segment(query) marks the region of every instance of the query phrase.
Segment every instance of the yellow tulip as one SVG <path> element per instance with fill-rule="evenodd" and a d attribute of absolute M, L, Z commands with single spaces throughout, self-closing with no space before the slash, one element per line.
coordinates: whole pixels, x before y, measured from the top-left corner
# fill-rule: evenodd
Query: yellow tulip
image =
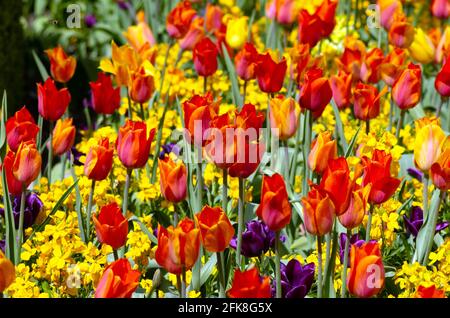
<path fill-rule="evenodd" d="M 410 54 L 414 60 L 420 63 L 426 64 L 434 61 L 435 55 L 435 47 L 429 36 L 420 28 L 416 28 L 414 40 L 408 50 Z"/>
<path fill-rule="evenodd" d="M 1 293 L 13 283 L 15 279 L 15 270 L 14 266 L 11 262 L 11 261 L 7 259 L 1 250 L 0 251 L 0 293 Z"/>
<path fill-rule="evenodd" d="M 226 34 L 226 41 L 231 48 L 236 49 L 241 49 L 245 43 L 247 38 L 248 32 L 248 28 L 247 17 L 243 17 L 239 18 L 230 19 L 228 22 Z"/>
<path fill-rule="evenodd" d="M 293 136 L 296 132 L 299 124 L 300 107 L 293 98 L 284 98 L 283 96 L 279 96 L 270 100 L 270 120 L 272 128 L 278 128 L 273 133 L 277 134 L 280 140 L 286 140 Z"/>
<path fill-rule="evenodd" d="M 417 132 L 414 147 L 414 157 L 415 165 L 420 169 L 426 173 L 431 167 L 438 159 L 442 151 L 442 148 L 446 140 L 446 136 L 444 132 L 441 127 L 432 122 L 425 125 L 418 129 Z M 420 124 L 416 125 L 419 126 Z"/>

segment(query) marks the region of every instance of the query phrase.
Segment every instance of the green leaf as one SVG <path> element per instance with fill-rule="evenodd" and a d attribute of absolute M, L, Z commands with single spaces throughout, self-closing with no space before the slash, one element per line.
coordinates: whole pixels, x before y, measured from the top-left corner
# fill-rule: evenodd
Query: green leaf
<path fill-rule="evenodd" d="M 145 233 L 149 238 L 152 243 L 156 244 L 158 243 L 157 239 L 153 234 L 146 226 L 146 225 L 139 220 L 136 216 L 134 216 L 130 218 L 129 221 L 137 223 L 140 227 L 143 233 Z"/>
<path fill-rule="evenodd" d="M 18 260 L 14 260 L 15 256 L 15 251 L 17 248 L 16 232 L 15 227 L 15 223 L 13 215 L 12 206 L 9 194 L 7 181 L 6 176 L 6 170 L 2 169 L 1 173 L 2 177 L 3 201 L 5 217 L 6 233 L 6 239 L 5 237 L 6 245 L 6 257 L 11 260 L 13 260 L 15 264 L 18 264 Z"/>
<path fill-rule="evenodd" d="M 335 116 L 337 133 L 339 137 L 339 141 L 343 150 L 346 149 L 348 149 L 348 145 L 346 140 L 345 137 L 342 121 L 341 119 L 339 110 L 333 100 L 331 103 Z"/>
<path fill-rule="evenodd" d="M 348 147 L 345 154 L 345 158 L 347 158 L 352 154 L 353 148 L 355 144 L 357 138 L 359 134 L 361 127 L 362 126 L 360 126 L 353 137 L 352 138 Z"/>
<path fill-rule="evenodd" d="M 49 78 L 49 75 L 45 67 L 34 50 L 32 50 L 32 54 L 39 71 L 40 74 L 44 82 L 45 81 Z"/>
<path fill-rule="evenodd" d="M 233 103 L 241 108 L 243 106 L 243 102 L 242 97 L 240 93 L 239 85 L 237 75 L 235 71 L 234 64 L 231 60 L 227 50 L 224 44 L 222 42 L 222 49 L 225 61 L 226 66 L 230 79 L 232 87 L 232 91 Z"/>
<path fill-rule="evenodd" d="M 37 226 L 28 239 L 29 240 L 38 232 L 40 231 L 50 222 L 51 218 L 60 208 L 79 182 L 78 178 L 64 193 L 61 197 L 57 202 L 49 214 L 43 222 Z"/>
<path fill-rule="evenodd" d="M 5 126 L 7 118 L 7 96 L 6 89 L 3 94 L 1 109 L 0 114 L 0 154 L 3 159 L 3 151 L 4 149 L 6 153 L 6 130 Z M 5 149 L 2 148 L 5 146 Z"/>

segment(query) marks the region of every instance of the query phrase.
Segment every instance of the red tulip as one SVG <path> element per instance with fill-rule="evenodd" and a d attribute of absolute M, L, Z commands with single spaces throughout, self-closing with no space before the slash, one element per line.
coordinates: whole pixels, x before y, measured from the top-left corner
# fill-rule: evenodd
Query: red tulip
<path fill-rule="evenodd" d="M 95 298 L 130 298 L 139 285 L 140 272 L 137 270 L 132 270 L 131 265 L 128 260 L 122 258 L 112 263 L 106 267 L 98 284 L 95 291 Z"/>
<path fill-rule="evenodd" d="M 96 82 L 90 82 L 90 85 L 92 93 L 92 105 L 95 112 L 99 114 L 112 115 L 120 106 L 121 100 L 120 91 L 120 87 L 113 88 L 112 82 L 110 76 L 100 72 L 98 74 L 98 78 Z"/>
<path fill-rule="evenodd" d="M 284 80 L 286 73 L 287 67 L 286 60 L 284 57 L 280 60 L 277 61 L 273 59 L 270 53 L 263 54 L 265 55 L 260 55 L 258 63 L 256 70 L 256 75 L 259 86 L 262 92 L 269 93 L 275 93 L 281 90 Z"/>
<path fill-rule="evenodd" d="M 338 108 L 342 109 L 350 105 L 351 103 L 352 75 L 344 72 L 340 70 L 337 76 L 331 76 L 330 83 L 333 95 L 333 98 Z"/>
<path fill-rule="evenodd" d="M 447 59 L 443 66 L 437 75 L 435 81 L 435 87 L 439 94 L 443 97 L 450 97 L 450 59 Z"/>
<path fill-rule="evenodd" d="M 5 169 L 7 185 L 8 187 L 8 191 L 11 195 L 16 196 L 20 196 L 22 192 L 22 183 L 17 179 L 16 178 L 13 173 L 13 163 L 14 165 L 15 156 L 14 152 L 10 151 L 8 151 L 8 152 L 3 160 L 3 164 L 0 166 L 0 170 Z"/>
<path fill-rule="evenodd" d="M 380 79 L 380 66 L 384 58 L 383 51 L 379 48 L 374 48 L 367 53 L 364 60 L 363 64 L 361 66 L 361 73 L 360 77 L 363 82 L 368 83 L 377 83 Z"/>
<path fill-rule="evenodd" d="M 254 45 L 250 43 L 246 43 L 239 53 L 235 56 L 235 60 L 236 72 L 239 77 L 245 81 L 247 81 L 255 78 L 256 76 L 255 71 L 256 73 L 256 68 L 258 61 L 259 55 Z"/>
<path fill-rule="evenodd" d="M 127 240 L 128 230 L 128 221 L 122 214 L 120 207 L 115 202 L 102 207 L 99 212 L 98 217 L 95 215 L 92 217 L 94 222 L 98 240 L 104 244 L 110 245 L 113 249 L 117 249 L 125 245 Z"/>
<path fill-rule="evenodd" d="M 315 14 L 310 14 L 307 9 L 302 9 L 299 14 L 298 23 L 299 27 L 298 28 L 298 38 L 299 42 L 303 44 L 308 44 L 312 49 L 322 38 L 322 22 L 319 17 Z"/>
<path fill-rule="evenodd" d="M 292 211 L 283 177 L 277 173 L 271 176 L 264 175 L 262 184 L 261 199 L 260 204 L 256 211 L 256 215 L 273 231 L 280 231 L 290 223 Z"/>
<path fill-rule="evenodd" d="M 37 135 L 39 131 L 39 127 L 35 123 L 34 119 L 25 106 L 15 113 L 13 117 L 9 118 L 6 122 L 6 127 L 7 143 L 11 150 L 15 152 L 19 147 L 21 142 L 31 141 L 35 141 Z"/>
<path fill-rule="evenodd" d="M 330 84 L 328 79 L 323 76 L 323 69 L 316 68 L 308 71 L 305 76 L 305 82 L 300 91 L 300 96 L 299 101 L 301 109 L 307 109 L 311 111 L 314 118 L 319 118 L 330 101 L 332 97 L 332 92 Z"/>
<path fill-rule="evenodd" d="M 271 298 L 271 293 L 270 282 L 269 277 L 261 277 L 257 269 L 254 267 L 246 271 L 242 272 L 238 269 L 235 270 L 232 286 L 227 292 L 227 296 L 230 298 Z"/>
<path fill-rule="evenodd" d="M 217 59 L 218 51 L 216 46 L 209 38 L 205 37 L 195 45 L 193 52 L 193 56 L 194 66 L 196 71 L 199 76 L 203 76 L 205 77 L 213 75 L 216 71 L 218 67 Z"/>
<path fill-rule="evenodd" d="M 25 189 L 38 177 L 41 170 L 42 159 L 34 141 L 28 141 L 21 143 L 16 153 L 14 158 L 14 162 L 12 166 L 12 172 L 16 180 L 20 181 Z"/>
<path fill-rule="evenodd" d="M 432 286 L 427 287 L 420 285 L 417 289 L 415 296 L 415 298 L 446 298 L 444 289 L 437 289 L 435 284 L 430 285 Z"/>
<path fill-rule="evenodd" d="M 356 118 L 366 121 L 375 118 L 379 115 L 380 111 L 380 99 L 386 92 L 386 88 L 379 93 L 376 87 L 362 83 L 358 83 L 354 90 L 354 113 Z"/>
<path fill-rule="evenodd" d="M 421 98 L 421 69 L 419 65 L 415 65 L 410 63 L 407 69 L 404 70 L 395 82 L 392 89 L 392 98 L 399 108 L 403 110 L 412 108 L 418 104 Z"/>
<path fill-rule="evenodd" d="M 196 14 L 196 11 L 192 7 L 190 1 L 180 1 L 177 5 L 168 15 L 166 21 L 166 26 L 168 34 L 173 38 L 179 39 L 184 37 L 188 31 L 191 24 L 192 20 Z"/>
<path fill-rule="evenodd" d="M 99 181 L 106 179 L 112 168 L 113 160 L 113 154 L 114 150 L 110 147 L 109 138 L 102 138 L 99 142 L 99 144 L 91 147 L 86 157 L 85 163 L 84 170 L 85 175 L 90 179 L 94 180 Z"/>
<path fill-rule="evenodd" d="M 381 150 L 375 149 L 371 160 L 365 156 L 362 159 L 364 170 L 362 185 L 365 186 L 369 184 L 372 185 L 369 197 L 369 202 L 373 204 L 380 204 L 388 200 L 395 192 L 401 181 L 397 178 L 391 177 L 390 166 L 391 166 L 392 156 Z"/>
<path fill-rule="evenodd" d="M 51 121 L 55 121 L 61 118 L 65 112 L 71 100 L 71 96 L 67 88 L 64 88 L 60 90 L 57 89 L 54 82 L 51 78 L 48 78 L 43 85 L 41 83 L 37 84 L 38 92 L 38 110 L 41 116 L 45 119 Z"/>

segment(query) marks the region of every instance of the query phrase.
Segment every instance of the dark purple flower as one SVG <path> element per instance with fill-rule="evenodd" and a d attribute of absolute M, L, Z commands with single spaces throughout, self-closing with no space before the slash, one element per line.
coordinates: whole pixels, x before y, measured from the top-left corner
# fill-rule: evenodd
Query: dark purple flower
<path fill-rule="evenodd" d="M 5 252 L 6 243 L 5 240 L 0 240 L 0 249 L 4 254 Z"/>
<path fill-rule="evenodd" d="M 32 192 L 30 192 L 26 197 L 25 207 L 24 214 L 24 230 L 32 225 L 33 225 L 36 219 L 42 208 L 43 204 L 38 195 Z M 16 229 L 18 229 L 19 225 L 20 212 L 21 198 L 20 196 L 12 198 L 12 202 L 13 214 L 15 222 Z M 0 208 L 0 215 L 4 216 L 4 209 Z"/>
<path fill-rule="evenodd" d="M 120 8 L 120 9 L 124 10 L 128 10 L 130 6 L 130 3 L 128 1 L 122 0 L 118 0 L 118 4 Z"/>
<path fill-rule="evenodd" d="M 301 264 L 297 259 L 291 259 L 287 265 L 280 263 L 281 271 L 281 276 L 282 298 L 304 298 L 308 293 L 313 283 L 315 267 L 314 263 L 310 263 L 303 266 Z M 276 291 L 275 280 L 273 283 L 272 292 L 274 296 Z"/>
<path fill-rule="evenodd" d="M 262 221 L 256 220 L 252 220 L 247 223 L 246 227 L 246 231 L 243 232 L 242 238 L 242 242 L 241 253 L 246 257 L 257 257 L 266 252 L 272 247 L 274 247 L 275 241 L 275 232 L 271 231 Z M 237 245 L 237 238 L 235 237 L 230 241 L 230 246 L 235 249 Z M 284 242 L 286 238 L 281 235 L 280 240 Z"/>
<path fill-rule="evenodd" d="M 407 172 L 411 177 L 416 179 L 421 182 L 422 182 L 423 174 L 423 172 L 415 168 L 409 168 L 408 167 Z"/>
<path fill-rule="evenodd" d="M 345 246 L 347 239 L 347 235 L 346 233 L 342 233 L 340 235 L 339 246 L 339 250 L 340 260 L 342 264 L 344 260 Z M 364 240 L 362 240 L 359 238 L 359 234 L 355 234 L 351 236 L 350 241 L 350 247 L 351 245 L 355 245 L 358 247 L 360 247 L 364 242 Z M 352 248 L 349 248 L 349 253 L 351 249 Z"/>
<path fill-rule="evenodd" d="M 97 22 L 95 15 L 91 14 L 87 14 L 85 17 L 85 23 L 88 28 L 92 28 Z"/>
<path fill-rule="evenodd" d="M 71 156 L 73 160 L 73 164 L 77 166 L 83 166 L 84 164 L 79 160 L 81 156 L 84 156 L 85 154 L 79 151 L 74 147 L 72 147 L 70 152 L 70 156 Z"/>
<path fill-rule="evenodd" d="M 423 217 L 423 210 L 418 206 L 413 206 L 411 210 L 410 216 L 403 215 L 405 226 L 407 233 L 411 234 L 415 237 L 417 237 L 419 231 L 423 225 L 424 222 Z M 443 230 L 448 227 L 450 223 L 448 222 L 441 222 L 436 225 L 436 232 Z"/>
<path fill-rule="evenodd" d="M 164 145 L 162 147 L 163 150 L 160 153 L 159 157 L 160 159 L 164 159 L 165 155 L 167 154 L 173 153 L 178 156 L 180 153 L 180 148 L 177 144 L 171 143 Z"/>

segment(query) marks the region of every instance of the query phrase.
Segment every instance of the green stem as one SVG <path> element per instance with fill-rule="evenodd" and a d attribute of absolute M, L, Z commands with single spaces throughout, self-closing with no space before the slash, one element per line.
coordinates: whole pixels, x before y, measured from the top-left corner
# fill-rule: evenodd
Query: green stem
<path fill-rule="evenodd" d="M 228 200 L 228 173 L 227 169 L 223 169 L 223 176 L 222 195 L 222 208 L 225 213 L 226 214 L 227 214 Z"/>
<path fill-rule="evenodd" d="M 182 298 L 187 298 L 186 287 L 186 270 L 183 266 L 182 275 L 181 286 Z"/>
<path fill-rule="evenodd" d="M 203 206 L 203 192 L 204 184 L 202 166 L 202 162 L 199 162 L 197 168 L 197 178 L 198 186 L 197 184 L 198 198 L 199 208 L 201 209 Z"/>
<path fill-rule="evenodd" d="M 318 272 L 317 291 L 317 298 L 322 298 L 322 285 L 323 287 L 322 278 L 322 242 L 321 237 L 319 234 L 317 237 L 317 241 L 318 259 Z"/>
<path fill-rule="evenodd" d="M 90 237 L 90 230 L 91 216 L 92 208 L 93 198 L 95 187 L 95 180 L 92 180 L 90 192 L 88 202 L 87 211 L 86 230 L 87 237 L 88 241 Z"/>
<path fill-rule="evenodd" d="M 204 94 L 208 93 L 207 92 L 207 83 L 208 85 L 207 80 L 207 76 L 204 76 L 203 91 Z"/>
<path fill-rule="evenodd" d="M 113 249 L 113 253 L 114 259 L 115 261 L 119 260 L 119 258 L 118 253 L 116 249 Z"/>
<path fill-rule="evenodd" d="M 389 117 L 388 131 L 391 132 L 393 124 L 394 107 L 393 101 L 391 96 L 390 102 Z"/>
<path fill-rule="evenodd" d="M 366 122 L 366 134 L 369 135 L 370 131 L 370 119 L 367 119 Z"/>
<path fill-rule="evenodd" d="M 17 241 L 18 242 L 16 251 L 16 258 L 15 258 L 19 263 L 20 259 L 20 256 L 23 242 L 24 232 L 24 216 L 26 197 L 26 188 L 24 184 L 22 187 L 21 199 L 20 204 L 19 225 Z"/>
<path fill-rule="evenodd" d="M 218 273 L 219 293 L 219 298 L 225 298 L 225 293 L 226 285 L 225 278 L 224 263 L 223 256 L 223 252 L 218 252 L 216 253 L 217 259 Z"/>
<path fill-rule="evenodd" d="M 127 86 L 126 90 L 127 92 L 128 108 L 128 115 L 129 119 L 132 119 L 132 107 L 130 95 L 129 89 Z"/>
<path fill-rule="evenodd" d="M 160 95 L 162 95 L 163 86 L 165 78 L 166 70 L 167 66 L 167 62 L 170 50 L 172 47 L 174 43 L 175 42 L 171 39 L 169 43 L 168 49 L 167 49 L 166 53 L 162 70 L 161 75 L 161 81 L 159 91 Z M 177 61 L 178 63 L 178 59 L 177 57 Z M 176 68 L 176 65 L 175 66 Z"/>
<path fill-rule="evenodd" d="M 348 268 L 347 270 L 348 264 L 348 258 L 351 235 L 351 230 L 347 228 L 347 239 L 345 244 L 344 253 L 343 267 L 341 276 L 342 280 L 341 294 L 341 298 L 345 298 L 346 296 L 347 282 L 346 283 L 347 278 L 347 274 Z"/>
<path fill-rule="evenodd" d="M 144 122 L 146 120 L 145 116 L 144 107 L 142 103 L 140 103 L 140 110 L 141 114 L 141 118 Z"/>
<path fill-rule="evenodd" d="M 280 264 L 281 260 L 280 253 L 280 231 L 276 231 L 275 244 L 275 267 L 276 273 L 275 271 L 276 281 L 276 298 L 282 298 L 281 279 L 281 273 Z"/>
<path fill-rule="evenodd" d="M 49 143 L 48 162 L 47 172 L 48 174 L 48 183 L 50 189 L 51 181 L 52 166 L 53 154 L 53 129 L 54 125 L 53 121 L 50 121 L 50 138 Z"/>
<path fill-rule="evenodd" d="M 289 147 L 287 139 L 285 142 L 284 140 L 284 149 L 285 159 L 284 166 L 285 164 L 284 171 L 284 178 L 287 182 L 290 178 L 289 171 L 290 164 L 289 157 Z"/>
<path fill-rule="evenodd" d="M 61 157 L 61 180 L 64 180 L 65 173 L 66 169 L 66 165 L 67 155 L 65 154 L 64 153 Z"/>
<path fill-rule="evenodd" d="M 88 241 L 86 237 L 86 234 L 84 230 L 85 228 L 83 222 L 83 218 L 81 210 L 81 196 L 79 187 L 78 182 L 75 187 L 76 197 L 76 208 L 78 225 L 80 233 L 81 238 L 83 242 L 87 243 Z M 77 178 L 73 165 L 73 163 L 70 163 L 70 169 L 74 183 L 77 179 Z"/>
<path fill-rule="evenodd" d="M 126 216 L 128 208 L 128 200 L 130 184 L 132 172 L 132 169 L 127 169 L 127 174 L 124 192 L 123 202 L 123 206 L 122 213 L 123 211 L 123 216 Z"/>
<path fill-rule="evenodd" d="M 401 110 L 399 118 L 397 125 L 396 133 L 395 135 L 398 140 L 400 133 L 400 129 L 402 128 L 405 115 L 405 110 Z"/>
<path fill-rule="evenodd" d="M 433 246 L 433 245 L 436 229 L 439 213 L 439 209 L 441 204 L 444 200 L 447 193 L 446 191 L 440 191 L 439 201 L 437 203 L 434 209 L 430 211 L 430 216 L 429 214 L 430 221 L 430 225 L 432 229 L 431 235 L 427 238 L 425 249 L 422 260 L 420 260 L 421 265 L 426 266 L 428 265 L 429 255 Z M 424 218 L 425 220 L 425 216 L 424 214 Z"/>
<path fill-rule="evenodd" d="M 240 268 L 241 262 L 241 256 L 242 238 L 244 218 L 245 196 L 245 191 L 244 187 L 245 179 L 241 178 L 239 178 L 239 195 L 238 216 L 238 231 L 237 238 L 236 259 L 236 266 Z"/>
<path fill-rule="evenodd" d="M 311 111 L 306 111 L 305 116 L 305 124 L 304 147 L 304 168 L 302 192 L 303 196 L 306 196 L 308 187 L 308 181 L 310 178 L 310 170 L 307 163 L 308 157 L 310 151 L 311 145 L 312 127 L 313 119 Z"/>
<path fill-rule="evenodd" d="M 425 173 L 423 177 L 423 214 L 424 220 L 425 220 L 428 214 L 428 189 L 429 179 L 427 174 Z"/>
<path fill-rule="evenodd" d="M 247 97 L 247 85 L 248 83 L 245 79 L 243 86 L 243 94 L 242 98 L 243 96 L 242 101 L 243 105 L 245 105 L 246 95 Z"/>
<path fill-rule="evenodd" d="M 371 229 L 372 217 L 374 210 L 374 205 L 372 204 L 370 204 L 370 207 L 368 215 L 368 219 L 366 229 L 366 235 L 365 240 L 367 243 L 370 239 L 370 233 Z"/>

